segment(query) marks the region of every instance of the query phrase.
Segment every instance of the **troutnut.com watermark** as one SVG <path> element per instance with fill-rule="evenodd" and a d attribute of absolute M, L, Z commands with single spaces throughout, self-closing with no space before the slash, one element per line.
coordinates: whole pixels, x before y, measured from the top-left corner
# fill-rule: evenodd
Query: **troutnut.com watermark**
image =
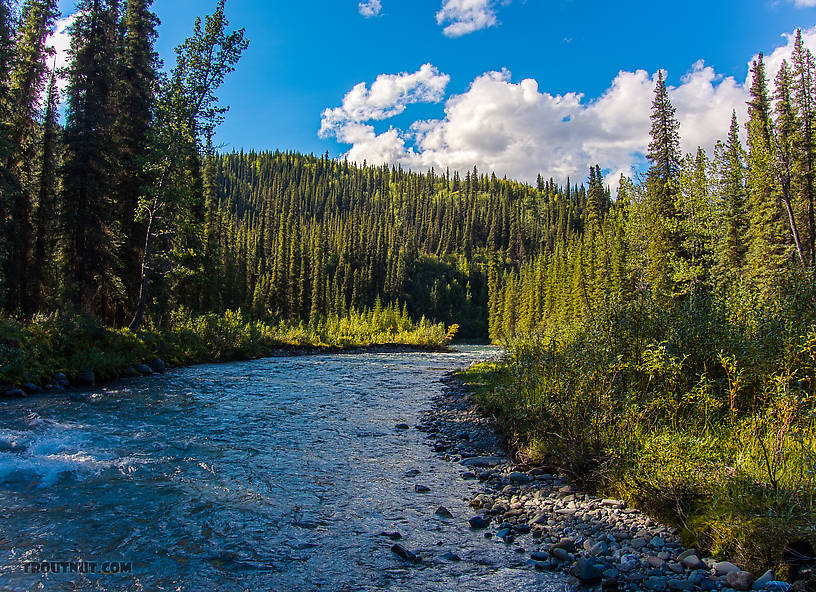
<path fill-rule="evenodd" d="M 132 571 L 132 562 L 118 561 L 32 561 L 22 563 L 22 568 L 26 574 L 97 574 L 105 575 L 130 574 Z"/>

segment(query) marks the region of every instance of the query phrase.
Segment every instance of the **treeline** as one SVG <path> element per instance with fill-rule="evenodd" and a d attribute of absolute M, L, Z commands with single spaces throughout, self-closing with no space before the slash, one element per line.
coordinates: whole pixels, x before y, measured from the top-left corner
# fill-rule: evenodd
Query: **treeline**
<path fill-rule="evenodd" d="M 461 326 L 460 336 L 487 338 L 488 298 L 487 268 L 490 258 L 500 255 L 507 265 L 520 265 L 581 228 L 580 210 L 587 196 L 584 187 L 560 189 L 552 181 L 539 180 L 537 188 L 471 170 L 464 174 L 410 173 L 398 167 L 372 167 L 289 153 L 245 153 L 211 156 L 205 166 L 206 239 L 200 262 L 203 273 L 165 306 L 169 311 L 177 302 L 195 310 L 250 309 L 256 317 L 308 322 L 328 315 L 369 308 L 379 302 L 404 306 L 410 315 Z"/>
<path fill-rule="evenodd" d="M 190 274 L 185 255 L 201 249 L 204 218 L 202 157 L 225 110 L 214 95 L 247 46 L 243 30 L 230 31 L 221 0 L 212 15 L 195 21 L 191 36 L 176 49 L 176 64 L 165 73 L 154 48 L 158 19 L 150 10 L 151 0 L 80 0 L 70 32 L 69 66 L 57 73 L 48 38 L 58 16 L 56 0 L 23 0 L 19 14 L 11 0 L 0 3 L 0 273 L 0 303 L 6 314 L 29 318 L 37 312 L 68 311 L 89 314 L 111 325 L 138 327 L 160 290 L 180 288 L 181 279 Z M 58 123 L 58 76 L 67 79 L 64 126 Z"/>
<path fill-rule="evenodd" d="M 702 150 L 683 156 L 679 148 L 679 125 L 661 75 L 658 80 L 652 116 L 652 141 L 647 155 L 652 165 L 642 182 L 622 178 L 616 200 L 610 203 L 599 168 L 590 170 L 588 199 L 578 204 L 581 223 L 571 226 L 551 248 L 545 248 L 518 266 L 506 267 L 498 260 L 491 270 L 494 289 L 490 303 L 490 336 L 499 342 L 540 329 L 554 329 L 585 321 L 611 304 L 647 292 L 663 305 L 717 293 L 723 297 L 767 299 L 780 294 L 787 276 L 812 274 L 816 261 L 814 206 L 816 191 L 816 89 L 813 58 L 797 32 L 792 61 L 783 63 L 771 90 L 761 54 L 753 67 L 745 148 L 735 113 L 728 137 L 718 143 L 712 156 Z"/>

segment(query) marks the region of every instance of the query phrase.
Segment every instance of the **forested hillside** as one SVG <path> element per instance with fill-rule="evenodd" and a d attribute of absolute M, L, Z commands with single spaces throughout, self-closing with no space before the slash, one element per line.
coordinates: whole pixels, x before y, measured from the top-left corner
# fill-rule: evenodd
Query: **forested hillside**
<path fill-rule="evenodd" d="M 186 303 L 200 310 L 251 309 L 256 316 L 309 321 L 329 314 L 371 308 L 378 302 L 402 304 L 411 315 L 462 326 L 460 336 L 487 338 L 488 302 L 488 264 L 510 268 L 552 249 L 553 245 L 579 231 L 586 189 L 559 189 L 551 180 L 534 187 L 471 171 L 464 174 L 408 173 L 397 167 L 370 167 L 293 154 L 249 154 L 214 155 L 205 166 L 207 192 L 206 237 L 202 266 L 205 270 L 197 301 Z"/>

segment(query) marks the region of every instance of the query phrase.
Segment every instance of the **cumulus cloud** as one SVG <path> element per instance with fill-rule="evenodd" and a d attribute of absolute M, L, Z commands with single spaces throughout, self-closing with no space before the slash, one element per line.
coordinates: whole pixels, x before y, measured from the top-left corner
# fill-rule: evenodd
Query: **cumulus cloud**
<path fill-rule="evenodd" d="M 354 87 L 346 96 L 341 107 L 324 111 L 320 134 L 352 146 L 346 156 L 357 162 L 401 164 L 415 169 L 446 168 L 463 171 L 478 167 L 481 171 L 531 181 L 540 173 L 563 182 L 569 175 L 573 180 L 585 178 L 588 167 L 597 163 L 608 172 L 608 182 L 614 186 L 621 174 L 632 175 L 642 161 L 649 142 L 651 104 L 656 76 L 643 70 L 620 72 L 601 96 L 589 100 L 580 93 L 553 95 L 541 89 L 533 78 L 514 82 L 508 70 L 488 72 L 476 78 L 464 93 L 447 97 L 443 118 L 417 121 L 406 129 L 391 129 L 378 134 L 372 124 L 404 112 L 409 103 L 442 101 L 449 79 L 428 63 L 414 74 L 380 75 L 369 90 L 364 82 Z M 726 137 L 734 109 L 743 123 L 747 118 L 748 83 L 720 75 L 700 60 L 669 91 L 681 125 L 681 149 L 691 153 L 700 145 L 710 153 L 717 141 Z M 786 43 L 767 55 L 769 77 L 775 75 L 783 59 L 790 58 L 794 37 L 786 35 Z M 816 28 L 803 32 L 806 45 L 816 51 Z"/>
<path fill-rule="evenodd" d="M 476 31 L 494 26 L 498 23 L 494 7 L 494 0 L 444 0 L 441 8 L 436 15 L 437 22 L 440 26 L 448 23 L 443 32 L 446 36 L 454 38 L 469 34 Z"/>
<path fill-rule="evenodd" d="M 450 77 L 439 72 L 437 68 L 429 64 L 425 64 L 415 73 L 385 74 L 379 75 L 369 90 L 365 82 L 357 84 L 345 97 L 341 106 L 323 111 L 319 136 L 324 137 L 335 136 L 342 142 L 355 145 L 359 144 L 369 146 L 378 154 L 384 153 L 379 147 L 384 141 L 374 136 L 374 128 L 364 122 L 383 120 L 403 113 L 409 104 L 425 102 L 439 102 L 443 100 Z"/>
<path fill-rule="evenodd" d="M 366 18 L 370 18 L 378 16 L 381 14 L 382 8 L 381 0 L 364 0 L 358 4 L 358 8 L 359 12 L 362 16 Z"/>
<path fill-rule="evenodd" d="M 801 8 L 808 7 L 812 7 L 816 6 L 816 0 L 792 0 L 795 6 Z"/>

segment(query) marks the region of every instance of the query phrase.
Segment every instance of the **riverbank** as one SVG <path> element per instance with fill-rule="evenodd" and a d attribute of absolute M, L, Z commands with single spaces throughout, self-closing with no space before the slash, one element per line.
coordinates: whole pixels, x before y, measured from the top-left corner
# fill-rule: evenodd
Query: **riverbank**
<path fill-rule="evenodd" d="M 776 580 L 776 574 L 771 570 L 753 574 L 730 562 L 706 556 L 706 551 L 684 547 L 680 529 L 660 523 L 625 501 L 589 494 L 552 469 L 510 460 L 499 422 L 487 414 L 470 386 L 459 377 L 451 377 L 419 427 L 433 439 L 435 450 L 449 460 L 462 463 L 462 478 L 481 481 L 481 491 L 469 503 L 475 512 L 468 523 L 471 528 L 484 531 L 486 537 L 499 539 L 529 559 L 530 566 L 538 570 L 561 572 L 568 575 L 575 586 L 600 586 L 605 590 L 650 590 L 656 592 L 667 590 L 765 590 L 780 592 L 792 589 L 789 584 Z M 801 590 L 808 589 L 804 579 L 794 585 Z"/>
<path fill-rule="evenodd" d="M 102 326 L 92 318 L 77 316 L 51 316 L 23 324 L 12 320 L 0 320 L 0 397 L 13 398 L 46 391 L 60 391 L 70 386 L 85 387 L 126 377 L 162 372 L 167 368 L 214 362 L 241 361 L 275 356 L 388 351 L 444 351 L 456 332 L 456 328 L 428 322 L 424 319 L 415 323 L 394 308 L 351 314 L 344 317 L 331 317 L 312 324 L 291 325 L 283 323 L 274 326 L 244 318 L 240 313 L 231 312 L 198 316 L 182 313 L 174 315 L 165 327 L 144 329 L 136 332 Z"/>

